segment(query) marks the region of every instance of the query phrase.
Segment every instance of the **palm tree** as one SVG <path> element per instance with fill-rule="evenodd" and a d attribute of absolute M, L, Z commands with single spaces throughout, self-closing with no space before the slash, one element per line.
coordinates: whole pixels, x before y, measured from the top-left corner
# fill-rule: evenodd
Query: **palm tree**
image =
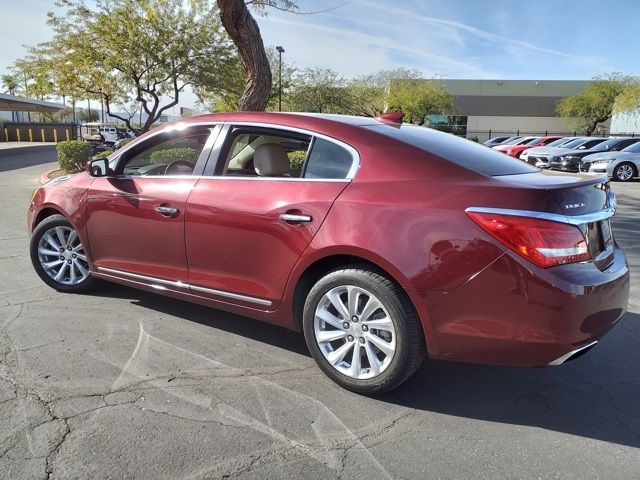
<path fill-rule="evenodd" d="M 10 95 L 15 95 L 16 92 L 19 86 L 19 83 L 16 75 L 9 74 L 5 74 L 1 76 L 2 82 L 7 91 Z M 12 121 L 15 121 L 15 114 L 12 110 Z"/>

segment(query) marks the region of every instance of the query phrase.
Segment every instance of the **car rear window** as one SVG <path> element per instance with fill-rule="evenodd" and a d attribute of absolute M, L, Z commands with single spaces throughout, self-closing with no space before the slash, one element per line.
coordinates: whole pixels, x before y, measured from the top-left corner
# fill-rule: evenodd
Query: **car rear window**
<path fill-rule="evenodd" d="M 539 169 L 522 161 L 508 156 L 475 142 L 466 140 L 447 133 L 424 127 L 406 124 L 400 126 L 382 124 L 378 125 L 368 125 L 364 127 L 400 141 L 447 160 L 468 169 L 487 176 L 511 175 L 537 172 Z"/>

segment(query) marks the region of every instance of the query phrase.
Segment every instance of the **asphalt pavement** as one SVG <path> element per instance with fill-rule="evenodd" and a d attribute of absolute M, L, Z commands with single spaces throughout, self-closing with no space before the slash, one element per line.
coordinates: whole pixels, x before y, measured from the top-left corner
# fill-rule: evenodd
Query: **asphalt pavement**
<path fill-rule="evenodd" d="M 55 167 L 53 146 L 0 151 L 0 476 L 7 479 L 70 478 L 196 478 L 367 478 L 504 478 L 621 479 L 640 478 L 640 326 L 640 291 L 638 283 L 640 268 L 640 182 L 614 185 L 620 207 L 613 223 L 615 236 L 625 249 L 632 269 L 632 292 L 628 313 L 618 326 L 585 356 L 559 367 L 523 369 L 427 362 L 412 379 L 392 393 L 376 398 L 361 397 L 337 387 L 318 370 L 307 352 L 302 335 L 245 318 L 116 285 L 104 284 L 88 295 L 59 294 L 42 283 L 33 271 L 28 256 L 26 209 L 40 174 Z"/>

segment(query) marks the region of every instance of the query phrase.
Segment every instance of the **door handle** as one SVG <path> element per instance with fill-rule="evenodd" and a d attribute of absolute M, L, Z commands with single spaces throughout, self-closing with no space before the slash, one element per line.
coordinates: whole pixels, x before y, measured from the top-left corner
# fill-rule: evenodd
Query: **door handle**
<path fill-rule="evenodd" d="M 285 213 L 280 215 L 280 219 L 290 224 L 295 225 L 303 223 L 308 223 L 312 221 L 312 216 L 301 214 Z"/>
<path fill-rule="evenodd" d="M 168 217 L 174 217 L 178 215 L 179 211 L 179 209 L 167 206 L 161 206 L 163 205 L 156 207 L 155 210 L 163 216 Z"/>

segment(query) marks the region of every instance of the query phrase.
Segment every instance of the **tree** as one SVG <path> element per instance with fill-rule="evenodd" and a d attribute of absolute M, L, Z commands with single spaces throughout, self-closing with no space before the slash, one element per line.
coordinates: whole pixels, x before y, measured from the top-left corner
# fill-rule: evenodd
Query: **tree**
<path fill-rule="evenodd" d="M 238 60 L 231 43 L 223 31 L 216 7 L 210 7 L 208 0 L 97 0 L 92 8 L 83 0 L 58 0 L 57 5 L 65 9 L 62 14 L 49 13 L 49 23 L 54 31 L 54 39 L 31 50 L 23 65 L 47 77 L 50 94 L 63 93 L 74 98 L 102 99 L 109 115 L 122 121 L 131 129 L 131 116 L 119 115 L 113 111 L 114 106 L 128 106 L 132 100 L 139 103 L 147 118 L 142 128 L 145 132 L 169 109 L 178 104 L 181 93 L 190 85 L 202 86 L 205 81 L 216 88 L 225 82 L 228 71 Z"/>
<path fill-rule="evenodd" d="M 1 76 L 1 80 L 4 87 L 9 95 L 15 95 L 20 85 L 17 76 L 14 74 L 4 74 Z"/>
<path fill-rule="evenodd" d="M 295 76 L 293 82 L 294 86 L 288 95 L 287 102 L 290 109 L 295 111 L 344 114 L 352 111 L 351 97 L 347 87 L 347 81 L 333 70 L 318 68 L 309 68 L 302 71 Z"/>
<path fill-rule="evenodd" d="M 576 95 L 565 97 L 556 105 L 556 111 L 559 116 L 566 117 L 571 127 L 578 131 L 584 131 L 588 137 L 595 131 L 599 124 L 603 123 L 611 118 L 617 98 L 623 94 L 625 101 L 621 108 L 630 110 L 638 106 L 638 97 L 635 97 L 635 105 L 633 101 L 633 92 L 637 87 L 638 83 L 636 78 L 613 73 L 609 75 L 594 78 L 594 80 L 588 83 L 584 91 Z"/>
<path fill-rule="evenodd" d="M 440 115 L 451 113 L 454 111 L 455 106 L 453 97 L 442 84 L 435 80 L 409 79 L 404 78 L 391 80 L 388 92 L 386 96 L 387 107 L 389 111 L 399 110 L 404 112 L 406 121 L 420 125 L 424 125 L 427 115 L 435 114 Z"/>

